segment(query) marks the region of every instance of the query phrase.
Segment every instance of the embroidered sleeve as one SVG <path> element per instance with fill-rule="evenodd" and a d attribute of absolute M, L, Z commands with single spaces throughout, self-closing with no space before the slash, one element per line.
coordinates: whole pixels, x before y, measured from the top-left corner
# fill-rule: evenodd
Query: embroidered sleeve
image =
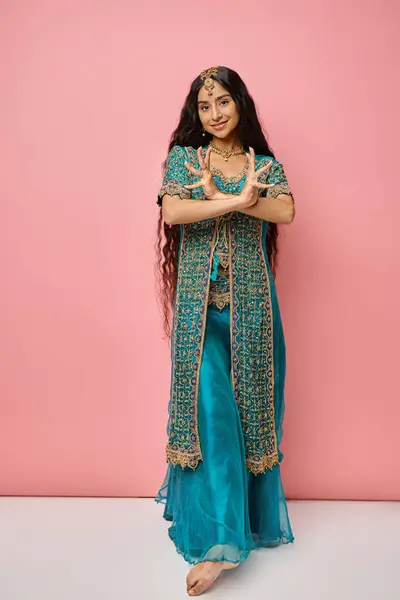
<path fill-rule="evenodd" d="M 168 155 L 163 179 L 161 188 L 158 193 L 157 203 L 160 207 L 162 204 L 162 199 L 165 194 L 171 195 L 177 195 L 181 198 L 189 199 L 191 196 L 190 190 L 184 189 L 183 184 L 190 184 L 190 171 L 185 167 L 184 162 L 188 160 L 184 146 L 177 146 L 172 147 Z"/>
<path fill-rule="evenodd" d="M 284 170 L 283 165 L 279 162 L 275 160 L 269 169 L 267 178 L 263 177 L 264 174 L 262 174 L 259 180 L 264 183 L 271 183 L 276 184 L 274 187 L 262 190 L 263 193 L 260 195 L 267 197 L 267 198 L 276 197 L 280 194 L 289 194 L 293 195 Z"/>

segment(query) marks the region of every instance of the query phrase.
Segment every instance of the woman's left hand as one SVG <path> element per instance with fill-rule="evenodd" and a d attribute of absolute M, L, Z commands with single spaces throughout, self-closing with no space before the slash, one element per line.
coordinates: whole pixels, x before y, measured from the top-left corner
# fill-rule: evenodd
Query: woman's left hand
<path fill-rule="evenodd" d="M 268 184 L 262 183 L 258 181 L 258 177 L 265 171 L 269 170 L 273 163 L 272 159 L 264 166 L 256 171 L 255 168 L 255 153 L 253 148 L 249 147 L 251 153 L 246 153 L 249 162 L 249 166 L 247 171 L 247 175 L 245 184 L 240 195 L 243 198 L 247 198 L 254 197 L 256 194 L 258 198 L 258 188 L 267 189 L 275 186 L 275 184 Z"/>
<path fill-rule="evenodd" d="M 194 184 L 182 186 L 187 189 L 194 189 L 199 187 L 203 187 L 204 195 L 207 200 L 212 200 L 219 192 L 210 170 L 210 163 L 211 147 L 209 147 L 204 158 L 203 159 L 202 148 L 201 145 L 197 150 L 197 154 L 200 166 L 200 169 L 196 169 L 192 164 L 185 161 L 185 165 L 188 170 L 195 175 L 200 178 L 200 181 Z"/>

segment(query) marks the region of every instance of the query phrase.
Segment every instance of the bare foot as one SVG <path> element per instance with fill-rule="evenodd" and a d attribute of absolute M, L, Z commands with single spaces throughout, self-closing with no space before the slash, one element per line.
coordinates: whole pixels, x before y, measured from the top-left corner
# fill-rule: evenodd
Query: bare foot
<path fill-rule="evenodd" d="M 190 596 L 194 596 L 202 594 L 205 591 L 210 588 L 221 572 L 223 570 L 230 570 L 236 568 L 240 563 L 219 562 L 213 561 L 205 561 L 197 564 L 191 569 L 186 579 L 187 587 L 187 591 Z"/>

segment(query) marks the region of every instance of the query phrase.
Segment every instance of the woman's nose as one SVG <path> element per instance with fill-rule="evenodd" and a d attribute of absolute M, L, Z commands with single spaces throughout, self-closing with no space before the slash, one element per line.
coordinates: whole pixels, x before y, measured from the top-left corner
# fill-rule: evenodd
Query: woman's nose
<path fill-rule="evenodd" d="M 212 109 L 212 117 L 213 121 L 217 121 L 220 118 L 221 114 L 217 106 L 213 106 Z"/>

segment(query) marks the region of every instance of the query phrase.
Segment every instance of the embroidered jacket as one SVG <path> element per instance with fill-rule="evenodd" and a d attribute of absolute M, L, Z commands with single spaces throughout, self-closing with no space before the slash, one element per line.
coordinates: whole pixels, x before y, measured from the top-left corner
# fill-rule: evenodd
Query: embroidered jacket
<path fill-rule="evenodd" d="M 254 474 L 261 473 L 277 464 L 283 457 L 279 449 L 283 412 L 283 388 L 285 373 L 285 356 L 283 334 L 273 281 L 266 250 L 268 222 L 236 211 L 218 217 L 180 225 L 177 289 L 174 304 L 171 352 L 172 368 L 166 460 L 195 470 L 202 457 L 198 428 L 197 399 L 207 308 L 212 301 L 221 309 L 225 304 L 230 304 L 231 342 L 231 370 L 232 384 L 240 415 L 246 450 L 246 468 Z M 199 180 L 184 166 L 184 160 L 199 168 L 196 148 L 174 146 L 168 156 L 163 182 L 157 200 L 160 205 L 165 194 L 200 200 L 204 197 L 202 187 L 188 191 L 182 186 Z M 256 170 L 273 159 L 270 171 L 260 176 L 259 182 L 276 183 L 275 187 L 259 191 L 260 196 L 272 197 L 281 193 L 292 194 L 282 164 L 271 157 L 256 154 Z M 219 189 L 226 193 L 239 194 L 245 182 L 246 168 L 235 177 L 224 177 L 220 170 L 213 168 L 213 175 Z M 275 389 L 277 385 L 280 399 L 279 414 L 275 414 Z M 277 353 L 273 346 L 277 340 L 280 347 L 278 377 L 275 372 L 277 364 Z M 278 329 L 274 333 L 274 322 Z"/>

